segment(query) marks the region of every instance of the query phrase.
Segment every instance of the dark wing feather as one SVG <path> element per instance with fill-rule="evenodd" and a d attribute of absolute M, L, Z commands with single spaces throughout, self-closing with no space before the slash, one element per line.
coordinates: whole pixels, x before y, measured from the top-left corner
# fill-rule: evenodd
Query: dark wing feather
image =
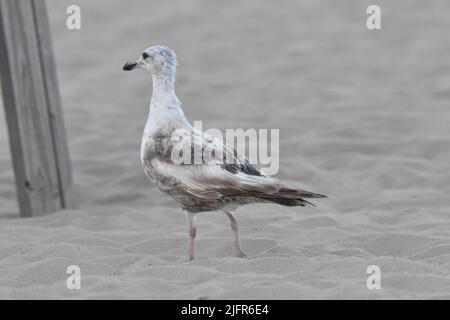
<path fill-rule="evenodd" d="M 222 164 L 221 167 L 225 170 L 231 173 L 236 174 L 240 172 L 248 175 L 257 176 L 262 176 L 261 172 L 249 163 L 247 159 L 246 158 L 244 163 L 232 164 Z"/>

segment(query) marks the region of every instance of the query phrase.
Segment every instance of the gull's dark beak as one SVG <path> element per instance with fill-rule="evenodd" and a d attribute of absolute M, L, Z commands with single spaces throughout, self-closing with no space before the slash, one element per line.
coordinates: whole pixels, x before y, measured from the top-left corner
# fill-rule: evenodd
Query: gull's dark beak
<path fill-rule="evenodd" d="M 127 62 L 123 67 L 123 70 L 126 71 L 130 71 L 136 68 L 138 64 L 137 63 L 136 61 L 131 61 Z"/>

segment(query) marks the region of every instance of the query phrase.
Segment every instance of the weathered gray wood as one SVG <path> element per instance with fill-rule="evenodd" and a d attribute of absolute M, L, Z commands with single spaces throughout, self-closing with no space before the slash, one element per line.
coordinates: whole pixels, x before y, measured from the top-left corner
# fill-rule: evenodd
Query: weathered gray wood
<path fill-rule="evenodd" d="M 51 212 L 71 205 L 71 188 L 72 182 L 69 157 L 66 144 L 53 56 L 51 49 L 49 28 L 43 0 L 0 0 L 0 69 L 6 118 L 8 123 L 9 137 L 13 164 L 15 172 L 17 192 L 21 216 L 35 216 Z"/>
<path fill-rule="evenodd" d="M 41 62 L 49 112 L 50 116 L 50 126 L 52 134 L 56 160 L 56 164 L 58 168 L 58 176 L 60 187 L 60 193 L 63 208 L 73 207 L 74 203 L 72 187 L 73 185 L 71 164 L 68 147 L 66 141 L 66 136 L 60 96 L 56 70 L 52 46 L 51 35 L 45 0 L 32 0 L 34 12 L 36 28 L 39 42 L 39 48 L 41 55 Z"/>

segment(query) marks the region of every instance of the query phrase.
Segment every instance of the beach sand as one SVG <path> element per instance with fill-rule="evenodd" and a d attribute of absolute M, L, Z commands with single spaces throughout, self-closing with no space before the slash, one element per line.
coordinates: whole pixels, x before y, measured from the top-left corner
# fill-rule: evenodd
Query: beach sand
<path fill-rule="evenodd" d="M 19 219 L 3 110 L 0 119 L 0 298 L 5 299 L 95 299 L 126 298 L 149 299 L 345 299 L 450 298 L 450 73 L 449 4 L 443 1 L 377 1 L 382 9 L 382 30 L 368 31 L 365 25 L 367 1 L 230 1 L 132 1 L 76 1 L 82 10 L 82 30 L 68 30 L 65 26 L 66 8 L 72 1 L 48 0 L 66 126 L 79 202 L 78 207 L 38 218 Z M 236 258 L 227 217 L 220 212 L 203 214 L 198 217 L 196 260 L 187 263 L 187 222 L 181 210 L 146 179 L 139 161 L 140 138 L 147 114 L 151 88 L 150 76 L 143 71 L 123 72 L 120 67 L 149 45 L 164 43 L 176 49 L 179 62 L 177 92 L 189 120 L 204 120 L 204 128 L 280 128 L 280 179 L 334 197 L 316 202 L 317 207 L 289 208 L 273 205 L 249 205 L 236 211 L 247 259 Z M 81 290 L 66 289 L 66 268 L 70 265 L 81 266 Z M 381 272 L 381 289 L 368 290 L 366 283 L 369 265 L 379 265 Z"/>

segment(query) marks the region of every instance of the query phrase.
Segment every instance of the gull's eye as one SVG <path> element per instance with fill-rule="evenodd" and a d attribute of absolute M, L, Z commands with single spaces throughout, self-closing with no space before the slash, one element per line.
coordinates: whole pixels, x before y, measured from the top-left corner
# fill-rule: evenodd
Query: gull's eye
<path fill-rule="evenodd" d="M 142 55 L 142 56 L 144 60 L 150 57 L 151 56 L 147 53 L 145 51 Z"/>

